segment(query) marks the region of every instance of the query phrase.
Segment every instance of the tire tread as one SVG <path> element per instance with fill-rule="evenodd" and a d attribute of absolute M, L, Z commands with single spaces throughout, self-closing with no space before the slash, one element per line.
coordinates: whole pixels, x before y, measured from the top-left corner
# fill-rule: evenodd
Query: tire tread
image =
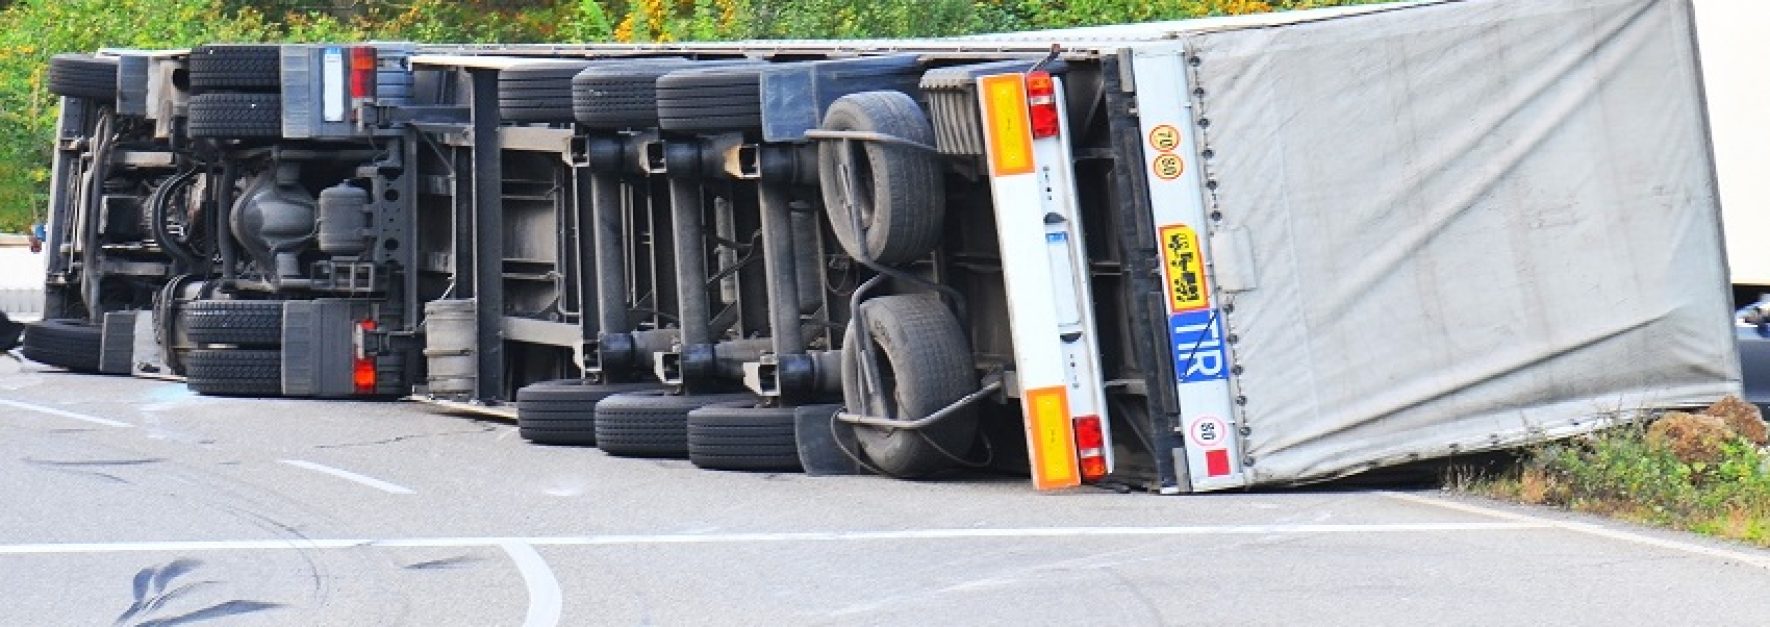
<path fill-rule="evenodd" d="M 190 351 L 185 357 L 187 386 L 198 394 L 217 396 L 280 396 L 282 392 L 281 351 L 272 349 L 199 349 Z"/>

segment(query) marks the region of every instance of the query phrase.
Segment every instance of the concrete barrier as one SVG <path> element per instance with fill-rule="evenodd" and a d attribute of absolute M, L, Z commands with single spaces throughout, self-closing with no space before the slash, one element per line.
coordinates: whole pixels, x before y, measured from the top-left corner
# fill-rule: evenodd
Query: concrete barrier
<path fill-rule="evenodd" d="M 16 321 L 29 321 L 41 319 L 45 296 L 43 288 L 0 288 L 0 312 L 4 312 L 12 319 Z"/>
<path fill-rule="evenodd" d="M 35 320 L 41 318 L 45 298 L 43 286 L 45 255 L 30 252 L 22 236 L 0 236 L 0 312 L 4 312 L 13 319 L 22 321 Z"/>

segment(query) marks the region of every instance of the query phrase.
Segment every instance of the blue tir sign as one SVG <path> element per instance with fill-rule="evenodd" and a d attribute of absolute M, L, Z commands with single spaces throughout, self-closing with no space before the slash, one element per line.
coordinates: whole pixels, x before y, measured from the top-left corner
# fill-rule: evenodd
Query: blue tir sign
<path fill-rule="evenodd" d="M 1228 361 L 1222 337 L 1220 317 L 1215 316 L 1215 309 L 1203 309 L 1171 315 L 1169 325 L 1170 338 L 1178 380 L 1182 383 L 1224 380 L 1228 374 Z"/>

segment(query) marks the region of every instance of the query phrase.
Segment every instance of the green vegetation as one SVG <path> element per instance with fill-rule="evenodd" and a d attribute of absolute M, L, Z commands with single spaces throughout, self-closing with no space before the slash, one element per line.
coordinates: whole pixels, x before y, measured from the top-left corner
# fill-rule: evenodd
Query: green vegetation
<path fill-rule="evenodd" d="M 1463 490 L 1495 498 L 1561 507 L 1770 546 L 1770 453 L 1762 447 L 1766 431 L 1757 410 L 1736 399 L 1729 399 L 1699 414 L 1671 412 L 1651 423 L 1633 422 L 1595 435 L 1549 444 L 1530 451 L 1518 465 L 1495 474 L 1457 477 L 1453 482 Z"/>
<path fill-rule="evenodd" d="M 432 42 L 545 42 L 718 40 L 764 38 L 836 38 L 933 36 L 1116 23 L 1365 3 L 1373 0 L 737 0 L 327 0 L 0 0 L 0 232 L 21 231 L 43 211 L 56 103 L 45 87 L 48 58 L 62 52 L 90 52 L 103 47 L 178 48 L 219 41 L 343 41 L 375 39 Z"/>
<path fill-rule="evenodd" d="M 207 0 L 21 0 L 0 11 L 0 232 L 20 231 L 43 206 L 55 112 L 54 100 L 46 89 L 47 61 L 53 54 L 70 51 L 90 51 L 106 46 L 154 48 L 180 46 L 206 40 L 258 40 L 272 34 L 262 14 L 241 10 L 227 19 L 211 19 L 216 7 Z"/>

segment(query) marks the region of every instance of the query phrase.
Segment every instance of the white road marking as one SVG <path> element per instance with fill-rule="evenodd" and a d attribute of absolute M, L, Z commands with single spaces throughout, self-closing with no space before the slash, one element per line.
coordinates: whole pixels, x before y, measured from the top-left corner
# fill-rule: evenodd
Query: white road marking
<path fill-rule="evenodd" d="M 562 593 L 560 585 L 549 566 L 532 545 L 519 542 L 504 542 L 499 545 L 514 561 L 528 589 L 529 603 L 523 626 L 528 627 L 553 627 L 560 623 L 562 612 Z"/>
<path fill-rule="evenodd" d="M 302 460 L 284 459 L 279 462 L 292 466 L 330 475 L 393 494 L 409 495 L 415 493 L 412 489 L 349 471 Z"/>
<path fill-rule="evenodd" d="M 198 541 L 88 543 L 40 544 L 13 545 L 0 547 L 0 555 L 36 555 L 156 552 L 188 553 L 195 552 L 265 550 L 302 550 L 337 549 L 374 546 L 375 542 L 371 540 L 324 539 L 318 540 L 293 539 L 268 539 L 260 540 Z"/>
<path fill-rule="evenodd" d="M 1476 531 L 1516 530 L 1538 528 L 1539 524 L 1509 523 L 1465 523 L 1340 524 L 1304 524 L 1143 527 L 1099 527 L 918 529 L 877 531 L 781 532 L 706 534 L 622 535 L 577 537 L 533 538 L 529 543 L 541 546 L 596 545 L 723 544 L 736 543 L 811 542 L 1023 538 L 1132 537 L 1232 535 L 1303 535 L 1308 534 Z"/>
<path fill-rule="evenodd" d="M 370 539 L 270 539 L 248 540 L 27 544 L 0 545 L 0 555 L 121 553 L 126 552 L 194 552 L 248 550 L 305 550 L 359 548 L 444 548 L 503 547 L 511 543 L 533 546 L 620 546 L 818 542 L 854 542 L 911 540 L 1195 536 L 1228 535 L 1287 535 L 1388 533 L 1482 532 L 1548 529 L 1556 525 L 1544 522 L 1457 522 L 1435 523 L 1252 525 L 1140 527 L 969 528 L 867 531 L 783 532 L 512 537 L 454 537 Z"/>
<path fill-rule="evenodd" d="M 1539 517 L 1449 500 L 1413 494 L 1383 491 L 1378 494 L 1398 500 L 1521 523 L 1527 523 L 1646 546 L 1717 558 L 1770 570 L 1770 553 L 1753 553 L 1667 539 L 1611 528 L 1596 524 Z"/>
<path fill-rule="evenodd" d="M 127 428 L 135 426 L 124 422 L 93 416 L 25 402 L 4 399 L 0 399 L 0 406 L 4 406 L 101 425 L 118 428 Z"/>

